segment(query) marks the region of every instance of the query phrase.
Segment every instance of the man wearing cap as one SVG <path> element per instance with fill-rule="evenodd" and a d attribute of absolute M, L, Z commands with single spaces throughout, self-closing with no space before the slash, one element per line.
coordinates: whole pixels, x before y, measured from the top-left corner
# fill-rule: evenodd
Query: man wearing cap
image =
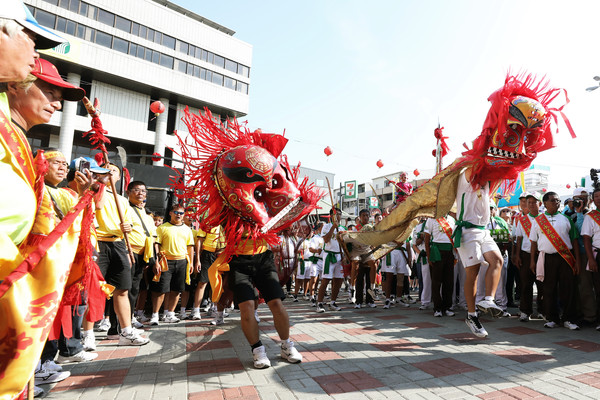
<path fill-rule="evenodd" d="M 533 289 L 534 281 L 537 288 L 537 309 L 538 315 L 544 313 L 543 302 L 543 283 L 536 279 L 535 265 L 530 264 L 531 259 L 537 262 L 538 254 L 531 255 L 531 244 L 529 237 L 535 219 L 539 214 L 540 201 L 534 194 L 527 194 L 526 199 L 528 213 L 521 215 L 515 219 L 516 234 L 516 242 L 513 260 L 514 264 L 519 270 L 521 282 L 521 294 L 519 308 L 520 312 L 519 321 L 524 322 L 529 320 L 533 313 Z"/>
<path fill-rule="evenodd" d="M 591 272 L 587 270 L 586 266 L 588 262 L 587 254 L 585 250 L 583 238 L 580 236 L 578 241 L 580 252 L 580 272 L 577 278 L 577 297 L 579 304 L 578 310 L 580 311 L 582 318 L 588 323 L 593 325 L 596 321 L 596 305 L 593 284 L 593 280 Z M 576 187 L 573 192 L 573 213 L 571 217 L 579 233 L 581 233 L 585 217 L 589 212 L 589 198 L 587 190 L 582 187 Z"/>

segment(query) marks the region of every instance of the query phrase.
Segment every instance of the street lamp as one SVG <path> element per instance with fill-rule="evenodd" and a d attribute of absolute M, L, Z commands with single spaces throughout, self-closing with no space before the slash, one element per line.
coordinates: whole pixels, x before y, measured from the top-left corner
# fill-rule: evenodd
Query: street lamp
<path fill-rule="evenodd" d="M 593 79 L 598 82 L 599 82 L 599 85 L 594 86 L 586 88 L 586 91 L 590 92 L 595 90 L 599 88 L 600 86 L 600 76 L 594 76 Z"/>

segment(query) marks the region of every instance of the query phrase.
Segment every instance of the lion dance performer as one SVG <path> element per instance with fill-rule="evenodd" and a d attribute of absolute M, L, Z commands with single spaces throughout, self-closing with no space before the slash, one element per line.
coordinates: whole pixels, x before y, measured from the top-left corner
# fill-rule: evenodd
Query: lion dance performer
<path fill-rule="evenodd" d="M 249 130 L 235 121 L 229 121 L 227 126 L 215 123 L 209 110 L 203 115 L 191 114 L 186 108 L 184 120 L 189 129 L 189 136 L 178 136 L 181 151 L 174 150 L 185 162 L 185 181 L 179 177 L 171 182 L 182 200 L 193 202 L 196 207 L 196 219 L 201 219 L 201 228 L 206 231 L 216 226 L 222 226 L 228 245 L 208 271 L 214 291 L 213 301 L 217 299 L 220 291 L 218 276 L 214 272 L 229 270 L 228 284 L 240 309 L 242 329 L 252 349 L 255 368 L 266 368 L 270 366 L 265 347 L 260 341 L 258 326 L 254 312 L 258 289 L 273 314 L 274 322 L 281 342 L 281 357 L 292 363 L 302 362 L 302 357 L 289 337 L 289 322 L 287 313 L 282 303 L 284 296 L 275 267 L 273 254 L 267 247 L 280 243 L 277 234 L 310 213 L 322 196 L 306 178 L 298 184 L 299 167 L 290 168 L 286 157 L 280 154 L 288 141 L 283 136 Z M 198 199 L 198 193 L 206 197 L 208 201 Z"/>
<path fill-rule="evenodd" d="M 476 309 L 499 317 L 502 311 L 493 301 L 500 274 L 502 259 L 498 248 L 485 228 L 489 215 L 489 198 L 504 180 L 509 180 L 509 190 L 514 187 L 519 173 L 528 168 L 539 152 L 553 147 L 552 119 L 557 120 L 557 113 L 562 116 L 573 137 L 575 136 L 568 120 L 562 112 L 562 108 L 550 108 L 550 104 L 560 93 L 560 89 L 551 89 L 546 82 L 538 82 L 530 75 L 508 76 L 503 86 L 488 98 L 491 103 L 481 134 L 474 140 L 472 148 L 461 157 L 413 193 L 376 227 L 376 231 L 364 233 L 356 232 L 349 235 L 367 244 L 374 245 L 406 239 L 420 216 L 439 218 L 444 217 L 456 201 L 458 217 L 453 239 L 466 271 L 465 295 L 468 307 L 467 325 L 476 336 L 484 337 L 488 334 L 477 318 Z M 485 277 L 486 287 L 485 298 L 475 305 L 475 285 L 482 261 L 489 264 Z"/>

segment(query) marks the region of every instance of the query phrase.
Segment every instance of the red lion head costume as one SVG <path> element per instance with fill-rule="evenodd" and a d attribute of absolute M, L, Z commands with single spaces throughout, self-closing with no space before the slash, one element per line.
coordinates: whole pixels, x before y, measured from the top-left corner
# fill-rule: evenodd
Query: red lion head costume
<path fill-rule="evenodd" d="M 471 184 L 475 189 L 487 181 L 496 182 L 506 179 L 512 180 L 513 187 L 519 173 L 528 168 L 539 152 L 554 147 L 550 116 L 556 122 L 556 112 L 561 114 L 573 137 L 575 136 L 568 120 L 562 112 L 562 108 L 549 108 L 550 103 L 560 94 L 560 89 L 550 89 L 547 82 L 541 81 L 536 83 L 532 75 L 522 75 L 514 76 L 508 75 L 503 87 L 492 93 L 488 99 L 492 104 L 484 123 L 482 133 L 474 140 L 472 149 L 463 153 L 464 158 L 460 165 L 473 164 Z"/>
<path fill-rule="evenodd" d="M 177 196 L 191 205 L 195 216 L 204 230 L 221 225 L 224 229 L 228 244 L 237 244 L 264 239 L 270 245 L 278 243 L 277 232 L 287 228 L 311 212 L 322 195 L 306 178 L 298 183 L 299 166 L 291 168 L 285 155 L 280 154 L 287 143 L 287 139 L 280 135 L 263 133 L 259 130 L 251 131 L 234 120 L 224 124 L 216 123 L 208 109 L 203 116 L 192 114 L 186 107 L 184 121 L 189 129 L 189 136 L 178 136 L 181 152 L 174 151 L 184 162 L 184 174 L 172 180 L 171 184 L 177 192 Z M 228 246 L 226 251 L 233 252 L 235 246 Z"/>

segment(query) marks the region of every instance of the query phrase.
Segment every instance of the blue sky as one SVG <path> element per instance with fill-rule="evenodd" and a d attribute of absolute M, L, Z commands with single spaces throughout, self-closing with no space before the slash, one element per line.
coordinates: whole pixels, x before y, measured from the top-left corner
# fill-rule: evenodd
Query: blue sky
<path fill-rule="evenodd" d="M 600 160 L 595 155 L 599 146 L 597 114 L 600 107 L 600 91 L 588 93 L 584 89 L 595 84 L 592 77 L 600 74 L 600 1 L 566 1 L 376 1 L 306 0 L 301 2 L 224 0 L 214 1 L 175 0 L 178 4 L 236 31 L 235 37 L 253 45 L 250 99 L 249 127 L 280 133 L 284 130 L 290 142 L 285 151 L 292 162 L 301 161 L 304 166 L 334 172 L 338 183 L 345 180 L 366 180 L 403 169 L 423 171 L 435 167 L 431 151 L 435 145 L 433 133 L 439 117 L 452 152 L 445 159 L 446 165 L 459 156 L 464 142 L 469 143 L 479 134 L 488 108 L 486 97 L 503 83 L 507 70 L 528 71 L 548 78 L 553 86 L 566 88 L 572 102 L 564 108 L 579 138 L 572 140 L 563 122 L 559 122 L 558 147 L 539 155 L 536 163 L 552 165 L 551 183 L 561 189 L 588 173 L 591 167 L 600 167 Z M 330 158 L 324 155 L 323 150 L 328 145 L 334 150 Z M 375 164 L 379 158 L 386 164 L 380 170 Z M 563 105 L 562 97 L 555 105 Z"/>

